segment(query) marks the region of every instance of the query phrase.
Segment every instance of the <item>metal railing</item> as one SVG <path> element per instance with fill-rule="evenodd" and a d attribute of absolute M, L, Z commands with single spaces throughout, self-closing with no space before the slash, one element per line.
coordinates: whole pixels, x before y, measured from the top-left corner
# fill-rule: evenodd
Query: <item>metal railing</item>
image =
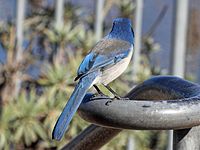
<path fill-rule="evenodd" d="M 62 149 L 98 149 L 109 141 L 124 129 L 141 130 L 174 130 L 174 150 L 181 150 L 200 149 L 200 144 L 198 141 L 200 134 L 199 128 L 200 122 L 200 86 L 194 83 L 172 76 L 159 76 L 148 80 L 139 85 L 126 95 L 130 100 L 116 100 L 112 101 L 108 98 L 104 97 L 92 97 L 92 94 L 87 94 L 79 109 L 79 115 L 84 119 L 94 124 L 85 129 L 84 131 Z"/>

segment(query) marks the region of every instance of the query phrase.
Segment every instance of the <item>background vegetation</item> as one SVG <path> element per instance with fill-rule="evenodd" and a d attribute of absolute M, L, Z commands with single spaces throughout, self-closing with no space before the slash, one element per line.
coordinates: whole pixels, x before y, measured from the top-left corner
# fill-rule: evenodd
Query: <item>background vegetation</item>
<path fill-rule="evenodd" d="M 76 75 L 76 71 L 82 59 L 95 43 L 94 36 L 94 25 L 93 27 L 94 16 L 81 16 L 82 10 L 70 3 L 66 3 L 64 17 L 64 26 L 55 27 L 53 22 L 54 12 L 53 8 L 41 8 L 33 9 L 29 15 L 25 20 L 25 41 L 22 59 L 16 61 L 16 57 L 18 50 L 15 44 L 15 36 L 16 26 L 11 22 L 5 22 L 0 25 L 0 44 L 6 52 L 6 61 L 0 63 L 0 149 L 51 149 L 60 148 L 74 137 L 89 124 L 76 115 L 70 125 L 69 130 L 61 142 L 56 142 L 51 139 L 52 130 L 56 121 L 72 91 L 75 84 L 73 81 Z M 128 91 L 136 84 L 153 75 L 163 74 L 163 71 L 156 66 L 151 66 L 150 61 L 150 54 L 154 51 L 159 50 L 159 46 L 149 34 L 143 38 L 143 46 L 140 66 L 140 70 L 136 77 L 134 83 L 132 78 L 131 65 L 121 77 L 112 83 L 112 87 L 120 94 L 123 95 Z M 137 146 L 142 150 L 158 149 L 161 150 L 166 148 L 166 131 L 123 131 L 114 139 L 101 149 L 125 149 L 129 136 L 134 138 Z M 132 1 L 127 0 L 125 1 L 109 1 L 104 10 L 106 14 L 112 6 L 116 5 L 120 11 L 121 16 L 132 18 L 131 14 L 136 7 Z M 111 28 L 105 26 L 105 32 Z M 36 4 L 30 2 L 33 8 Z"/>

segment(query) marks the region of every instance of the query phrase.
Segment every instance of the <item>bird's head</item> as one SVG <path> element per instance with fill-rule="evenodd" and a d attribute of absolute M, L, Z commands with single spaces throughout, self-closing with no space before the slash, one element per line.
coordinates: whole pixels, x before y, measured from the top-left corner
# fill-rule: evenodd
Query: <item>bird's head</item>
<path fill-rule="evenodd" d="M 113 38 L 127 41 L 133 44 L 134 37 L 134 33 L 132 28 L 130 19 L 124 18 L 116 18 L 115 20 L 114 18 L 112 29 L 108 36 L 109 38 Z"/>

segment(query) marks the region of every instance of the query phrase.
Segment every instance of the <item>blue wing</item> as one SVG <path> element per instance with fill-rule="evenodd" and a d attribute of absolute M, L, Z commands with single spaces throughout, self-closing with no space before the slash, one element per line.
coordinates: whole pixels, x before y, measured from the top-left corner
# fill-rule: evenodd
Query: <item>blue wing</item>
<path fill-rule="evenodd" d="M 97 44 L 87 55 L 83 60 L 79 67 L 77 74 L 78 74 L 77 78 L 74 80 L 76 80 L 88 73 L 93 71 L 97 69 L 103 68 L 108 66 L 113 65 L 123 59 L 127 57 L 129 53 L 131 48 L 131 44 L 125 41 L 115 40 L 110 40 L 106 39 L 108 40 L 103 40 L 98 43 Z"/>

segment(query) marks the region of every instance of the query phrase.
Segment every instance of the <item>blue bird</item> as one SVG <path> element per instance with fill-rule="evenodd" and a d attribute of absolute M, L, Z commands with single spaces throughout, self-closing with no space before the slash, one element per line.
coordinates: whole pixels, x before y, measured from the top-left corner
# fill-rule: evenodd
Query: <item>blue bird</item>
<path fill-rule="evenodd" d="M 57 140 L 61 140 L 69 124 L 82 101 L 87 91 L 90 87 L 94 86 L 99 93 L 102 94 L 96 85 L 102 84 L 118 98 L 117 94 L 108 86 L 109 83 L 118 77 L 124 72 L 128 65 L 131 59 L 133 53 L 134 39 L 134 33 L 131 24 L 130 20 L 125 18 L 118 18 L 114 19 L 112 29 L 109 34 L 99 41 L 92 49 L 83 60 L 79 67 L 77 73 L 77 77 L 74 79 L 79 81 L 74 90 L 63 111 L 58 119 L 56 123 L 52 134 L 52 138 Z"/>

